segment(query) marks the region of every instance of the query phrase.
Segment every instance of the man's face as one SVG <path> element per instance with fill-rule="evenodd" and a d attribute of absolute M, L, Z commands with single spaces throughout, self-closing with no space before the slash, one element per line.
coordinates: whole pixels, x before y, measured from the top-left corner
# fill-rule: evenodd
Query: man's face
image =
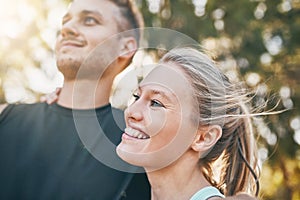
<path fill-rule="evenodd" d="M 119 43 L 117 37 L 115 37 L 107 42 L 107 39 L 118 32 L 117 17 L 120 17 L 120 12 L 118 7 L 112 2 L 104 0 L 74 0 L 65 16 L 63 18 L 61 32 L 57 39 L 56 47 L 55 47 L 58 69 L 64 74 L 65 78 L 72 78 L 76 77 L 77 72 L 88 56 L 89 62 L 83 67 L 90 73 L 100 68 L 106 68 L 108 64 L 114 60 L 119 50 Z M 94 49 L 95 55 L 96 56 L 90 56 Z M 104 43 L 104 45 L 98 45 Z M 96 46 L 98 50 L 95 50 Z"/>

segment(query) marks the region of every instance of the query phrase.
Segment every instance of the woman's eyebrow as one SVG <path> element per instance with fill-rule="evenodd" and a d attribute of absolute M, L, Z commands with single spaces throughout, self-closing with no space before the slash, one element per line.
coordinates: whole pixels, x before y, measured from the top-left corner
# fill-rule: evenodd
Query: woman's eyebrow
<path fill-rule="evenodd" d="M 165 99 L 169 101 L 171 101 L 170 97 L 163 91 L 154 89 L 150 89 L 150 91 L 149 91 L 151 95 L 159 95 L 163 97 Z M 138 86 L 138 90 L 141 91 L 142 91 L 142 87 Z"/>

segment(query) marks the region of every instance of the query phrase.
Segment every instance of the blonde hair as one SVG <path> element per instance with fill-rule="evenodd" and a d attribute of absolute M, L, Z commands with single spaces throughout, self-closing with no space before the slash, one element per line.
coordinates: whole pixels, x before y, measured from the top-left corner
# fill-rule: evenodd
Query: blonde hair
<path fill-rule="evenodd" d="M 170 51 L 163 56 L 161 62 L 175 64 L 182 68 L 194 91 L 195 106 L 195 110 L 200 113 L 194 113 L 193 120 L 199 122 L 199 126 L 211 124 L 222 126 L 222 136 L 210 151 L 203 157 L 199 159 L 199 164 L 206 179 L 213 185 L 220 189 L 226 195 L 232 195 L 242 191 L 248 192 L 257 195 L 259 191 L 257 156 L 257 150 L 254 138 L 254 132 L 252 124 L 252 117 L 257 114 L 251 113 L 249 102 L 251 101 L 245 88 L 242 84 L 232 84 L 229 80 L 220 70 L 213 61 L 205 54 L 193 48 L 186 47 L 184 48 L 177 48 Z M 213 167 L 213 163 L 220 158 L 223 164 L 221 168 L 221 174 L 218 182 L 212 178 L 214 174 Z"/>

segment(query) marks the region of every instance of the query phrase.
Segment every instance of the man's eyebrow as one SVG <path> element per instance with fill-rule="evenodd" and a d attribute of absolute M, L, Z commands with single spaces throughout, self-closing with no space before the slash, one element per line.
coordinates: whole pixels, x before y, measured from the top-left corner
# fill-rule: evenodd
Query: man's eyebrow
<path fill-rule="evenodd" d="M 102 19 L 103 17 L 103 16 L 99 11 L 95 10 L 83 10 L 82 12 L 81 10 L 81 15 L 85 15 L 92 14 L 96 15 Z"/>
<path fill-rule="evenodd" d="M 62 19 L 63 21 L 70 17 L 70 13 L 65 13 L 67 14 L 63 15 Z"/>
<path fill-rule="evenodd" d="M 102 21 L 103 20 L 103 16 L 99 11 L 95 10 L 84 10 L 80 12 L 80 15 L 83 16 L 90 15 L 88 14 L 96 15 L 99 19 L 100 20 Z M 70 13 L 66 13 L 62 18 L 62 20 L 63 22 L 71 17 L 71 14 Z"/>

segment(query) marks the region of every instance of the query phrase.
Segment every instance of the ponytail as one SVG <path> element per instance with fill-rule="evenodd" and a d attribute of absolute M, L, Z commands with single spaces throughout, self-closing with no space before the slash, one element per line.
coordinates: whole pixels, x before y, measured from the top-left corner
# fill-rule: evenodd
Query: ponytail
<path fill-rule="evenodd" d="M 257 197 L 259 190 L 259 185 L 258 176 L 254 168 L 257 164 L 257 158 L 254 152 L 255 147 L 253 135 L 250 128 L 251 124 L 247 118 L 243 118 L 239 120 L 241 121 L 236 129 L 232 134 L 233 136 L 231 140 L 225 150 L 225 155 L 227 163 L 226 171 L 224 175 L 224 182 L 226 185 L 226 195 L 230 196 L 235 194 L 241 191 L 246 191 L 256 195 Z M 256 188 L 253 186 L 256 185 Z"/>
<path fill-rule="evenodd" d="M 199 163 L 205 177 L 211 184 L 221 190 L 225 195 L 230 196 L 234 195 L 239 192 L 247 192 L 257 196 L 259 192 L 259 184 L 257 172 L 257 163 L 256 146 L 254 141 L 252 125 L 250 118 L 243 108 L 244 112 L 239 117 L 235 116 L 230 116 L 224 121 L 226 121 L 222 129 L 222 138 L 216 143 L 214 147 L 205 157 L 200 159 Z M 215 160 L 221 159 L 222 163 L 220 171 L 221 175 L 219 182 L 213 179 L 215 170 L 214 166 Z M 242 109 L 242 105 L 240 109 Z"/>

